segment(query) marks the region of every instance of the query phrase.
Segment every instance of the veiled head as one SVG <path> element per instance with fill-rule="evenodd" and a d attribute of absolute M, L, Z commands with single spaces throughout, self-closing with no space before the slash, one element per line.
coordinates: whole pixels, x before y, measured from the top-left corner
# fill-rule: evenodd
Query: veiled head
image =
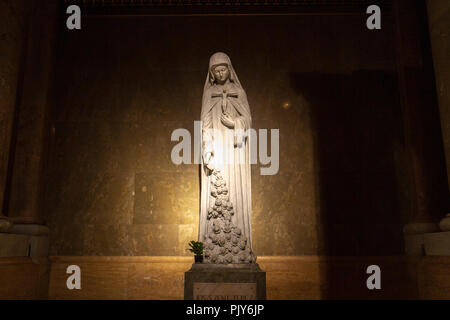
<path fill-rule="evenodd" d="M 227 64 L 220 64 L 215 66 L 214 66 L 212 71 L 216 82 L 220 84 L 224 84 L 229 78 L 230 72 Z"/>
<path fill-rule="evenodd" d="M 209 63 L 209 67 L 207 79 L 205 85 L 205 91 L 209 87 L 215 83 L 222 84 L 229 80 L 239 87 L 241 87 L 239 80 L 233 67 L 230 59 L 226 53 L 220 52 L 215 52 L 210 58 Z"/>
<path fill-rule="evenodd" d="M 223 64 L 228 65 L 232 64 L 231 63 L 231 61 L 227 54 L 226 54 L 222 52 L 216 52 L 210 57 L 209 66 L 210 70 L 212 70 L 215 66 Z"/>

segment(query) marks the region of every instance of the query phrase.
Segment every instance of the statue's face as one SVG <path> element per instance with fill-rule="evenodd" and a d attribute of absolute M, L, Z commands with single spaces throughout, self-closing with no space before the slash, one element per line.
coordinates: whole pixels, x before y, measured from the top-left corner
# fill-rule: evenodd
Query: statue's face
<path fill-rule="evenodd" d="M 213 73 L 216 81 L 220 84 L 224 84 L 227 80 L 229 77 L 229 75 L 230 73 L 227 65 L 220 65 L 216 67 L 215 66 Z"/>

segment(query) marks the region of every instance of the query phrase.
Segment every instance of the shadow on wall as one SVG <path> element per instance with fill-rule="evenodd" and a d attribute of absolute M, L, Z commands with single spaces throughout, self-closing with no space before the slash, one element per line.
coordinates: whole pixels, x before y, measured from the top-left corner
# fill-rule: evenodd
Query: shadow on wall
<path fill-rule="evenodd" d="M 401 165 L 403 148 L 400 108 L 398 101 L 396 76 L 385 72 L 363 70 L 347 74 L 295 73 L 290 75 L 291 86 L 297 94 L 301 94 L 309 101 L 314 140 L 316 191 L 320 218 L 318 231 L 323 242 L 319 245 L 323 250 L 321 254 L 325 255 L 321 272 L 324 279 L 323 297 L 330 299 L 353 298 L 391 298 L 398 297 L 398 288 L 368 291 L 366 285 L 366 268 L 372 263 L 388 270 L 382 283 L 388 283 L 387 277 L 396 282 L 398 277 L 405 277 L 406 266 L 384 260 L 381 256 L 401 255 L 403 251 L 402 227 L 407 204 L 405 190 L 401 187 L 407 183 L 408 178 Z M 365 257 L 374 257 L 367 261 Z"/>

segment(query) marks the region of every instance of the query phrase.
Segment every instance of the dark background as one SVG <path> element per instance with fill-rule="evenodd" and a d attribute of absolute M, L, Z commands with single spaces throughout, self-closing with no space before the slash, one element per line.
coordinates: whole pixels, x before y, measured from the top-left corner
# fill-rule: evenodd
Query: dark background
<path fill-rule="evenodd" d="M 185 243 L 197 236 L 199 185 L 196 165 L 175 166 L 170 160 L 171 147 L 170 134 L 176 128 L 193 129 L 193 121 L 199 119 L 202 91 L 210 55 L 217 51 L 224 51 L 229 55 L 248 96 L 255 128 L 280 128 L 280 170 L 276 176 L 260 176 L 257 164 L 252 173 L 254 250 L 259 255 L 393 255 L 402 253 L 402 227 L 408 205 L 402 127 L 396 70 L 394 28 L 391 15 L 383 15 L 383 30 L 369 31 L 366 27 L 366 14 L 346 12 L 337 14 L 234 16 L 87 16 L 79 32 L 62 31 L 57 45 L 55 74 L 53 88 L 54 101 L 50 118 L 52 131 L 45 208 L 51 232 L 51 255 L 185 255 Z"/>
<path fill-rule="evenodd" d="M 179 128 L 193 129 L 193 120 L 199 120 L 203 87 L 210 55 L 219 50 L 228 53 L 249 98 L 254 128 L 280 128 L 280 171 L 274 176 L 260 176 L 258 164 L 252 170 L 254 250 L 268 275 L 268 294 L 272 297 L 309 297 L 320 289 L 322 298 L 422 298 L 424 288 L 441 296 L 446 282 L 439 257 L 406 258 L 411 240 L 422 237 L 411 233 L 436 231 L 436 224 L 448 210 L 448 188 L 442 135 L 449 154 L 445 84 L 445 7 L 429 3 L 431 21 L 428 25 L 425 0 L 378 1 L 382 8 L 382 30 L 367 30 L 366 0 L 319 1 L 299 0 L 285 6 L 278 0 L 236 2 L 232 4 L 204 6 L 197 1 L 151 1 L 73 0 L 82 6 L 82 31 L 68 31 L 65 10 L 69 1 L 7 0 L 1 2 L 1 41 L 0 86 L 0 178 L 2 213 L 17 224 L 38 225 L 44 234 L 49 230 L 50 240 L 51 279 L 49 292 L 43 284 L 44 296 L 65 297 L 65 280 L 65 263 L 87 263 L 100 290 L 83 291 L 95 295 L 138 297 L 181 297 L 183 265 L 167 261 L 190 261 L 185 245 L 197 237 L 200 187 L 198 165 L 175 165 L 170 161 L 172 131 Z M 383 271 L 383 290 L 368 291 L 365 285 L 367 265 L 378 264 Z M 133 296 L 123 290 L 126 282 L 130 288 L 162 273 L 160 284 Z M 25 292 L 8 270 L 6 284 L 13 283 L 16 292 Z M 46 236 L 41 236 L 43 256 L 48 257 Z M 28 246 L 22 254 L 33 256 L 39 248 Z M 62 285 L 63 295 L 55 293 L 54 284 Z M 416 255 L 424 255 L 419 244 L 415 243 Z M 434 71 L 442 81 L 436 90 Z M 158 259 L 160 271 L 149 267 Z M 37 277 L 47 283 L 44 271 Z M 165 288 L 168 283 L 176 285 L 170 291 Z M 433 39 L 433 59 L 430 44 L 430 35 Z"/>

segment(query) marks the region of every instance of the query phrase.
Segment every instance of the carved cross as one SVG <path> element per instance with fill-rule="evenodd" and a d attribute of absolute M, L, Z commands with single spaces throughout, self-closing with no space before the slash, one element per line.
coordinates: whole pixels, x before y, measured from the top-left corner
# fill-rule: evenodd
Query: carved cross
<path fill-rule="evenodd" d="M 234 92 L 229 92 L 227 93 L 224 89 L 222 93 L 213 93 L 211 97 L 214 98 L 221 97 L 222 99 L 222 112 L 225 112 L 227 99 L 229 97 L 233 97 L 237 98 L 238 97 L 238 93 Z"/>

